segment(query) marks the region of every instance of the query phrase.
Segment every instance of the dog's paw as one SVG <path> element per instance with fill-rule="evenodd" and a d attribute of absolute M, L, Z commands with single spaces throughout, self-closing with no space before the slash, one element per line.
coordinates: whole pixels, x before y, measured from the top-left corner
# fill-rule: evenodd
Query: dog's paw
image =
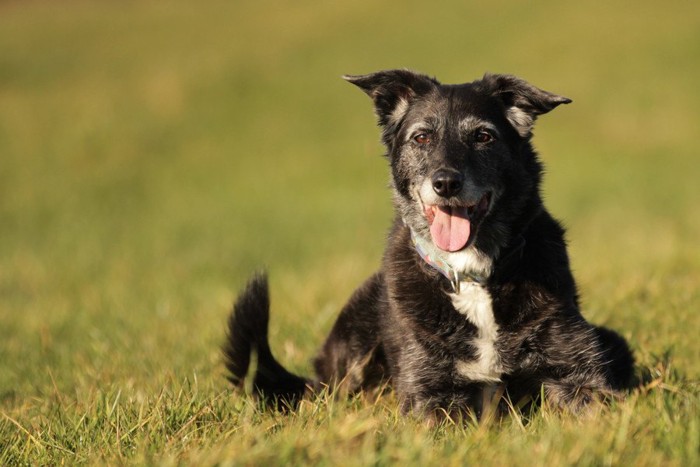
<path fill-rule="evenodd" d="M 621 397 L 617 392 L 605 388 L 581 386 L 577 385 L 555 384 L 545 384 L 545 403 L 550 407 L 580 415 L 588 413 L 595 410 L 608 403 Z"/>

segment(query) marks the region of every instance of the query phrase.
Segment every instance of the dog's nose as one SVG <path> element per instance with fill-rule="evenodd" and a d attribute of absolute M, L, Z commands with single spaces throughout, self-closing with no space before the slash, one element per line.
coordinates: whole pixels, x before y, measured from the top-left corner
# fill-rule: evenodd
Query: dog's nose
<path fill-rule="evenodd" d="M 464 180 L 462 174 L 455 170 L 451 169 L 439 169 L 432 175 L 432 186 L 436 194 L 442 197 L 447 198 L 457 195 L 461 191 Z"/>

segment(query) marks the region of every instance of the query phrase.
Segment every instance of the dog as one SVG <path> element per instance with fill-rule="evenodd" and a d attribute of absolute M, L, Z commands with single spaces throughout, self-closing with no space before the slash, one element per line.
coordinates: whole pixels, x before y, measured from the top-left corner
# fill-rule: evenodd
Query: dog
<path fill-rule="evenodd" d="M 402 411 L 434 419 L 483 414 L 496 396 L 498 405 L 540 400 L 542 394 L 549 406 L 579 412 L 593 403 L 623 394 L 633 380 L 633 356 L 626 341 L 614 331 L 589 324 L 580 313 L 577 287 L 570 268 L 563 228 L 544 207 L 540 190 L 543 167 L 531 143 L 536 118 L 572 100 L 536 87 L 513 75 L 489 74 L 468 84 L 446 85 L 429 76 L 406 70 L 387 70 L 365 75 L 343 77 L 372 98 L 390 166 L 395 216 L 380 269 L 356 290 L 342 310 L 314 362 L 316 377 L 307 379 L 288 372 L 272 355 L 267 338 L 269 303 L 266 275 L 254 275 L 234 305 L 223 350 L 231 383 L 243 386 L 252 351 L 258 354 L 253 389 L 269 406 L 292 409 L 302 396 L 328 388 L 350 394 L 387 385 L 394 389 Z"/>

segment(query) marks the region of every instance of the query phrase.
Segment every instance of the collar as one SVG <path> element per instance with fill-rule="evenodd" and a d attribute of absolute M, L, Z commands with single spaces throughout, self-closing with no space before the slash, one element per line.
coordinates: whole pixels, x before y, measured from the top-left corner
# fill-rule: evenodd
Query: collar
<path fill-rule="evenodd" d="M 479 284 L 485 284 L 487 277 L 481 275 L 459 271 L 452 267 L 442 254 L 441 251 L 430 242 L 425 240 L 414 232 L 414 230 L 409 227 L 411 239 L 415 249 L 424 261 L 439 272 L 450 281 L 454 293 L 460 293 L 461 282 L 471 282 Z"/>

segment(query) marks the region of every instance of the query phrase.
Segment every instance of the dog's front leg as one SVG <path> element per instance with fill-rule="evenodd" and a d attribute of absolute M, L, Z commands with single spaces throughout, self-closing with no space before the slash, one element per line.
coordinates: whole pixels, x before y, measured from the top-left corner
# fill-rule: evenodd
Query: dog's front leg
<path fill-rule="evenodd" d="M 582 320 L 572 323 L 557 323 L 549 328 L 550 332 L 543 338 L 548 344 L 544 350 L 546 366 L 542 380 L 545 398 L 548 404 L 563 409 L 579 412 L 595 402 L 600 402 L 618 396 L 618 389 L 606 358 L 608 354 L 599 338 L 595 328 Z"/>
<path fill-rule="evenodd" d="M 469 418 L 473 415 L 478 416 L 482 397 L 482 385 L 478 383 L 455 381 L 453 371 L 453 359 L 441 352 L 433 352 L 413 339 L 408 338 L 403 341 L 399 357 L 395 362 L 393 381 L 403 414 L 410 414 L 423 419 L 429 424 L 439 423 L 449 418 L 456 422 Z"/>

